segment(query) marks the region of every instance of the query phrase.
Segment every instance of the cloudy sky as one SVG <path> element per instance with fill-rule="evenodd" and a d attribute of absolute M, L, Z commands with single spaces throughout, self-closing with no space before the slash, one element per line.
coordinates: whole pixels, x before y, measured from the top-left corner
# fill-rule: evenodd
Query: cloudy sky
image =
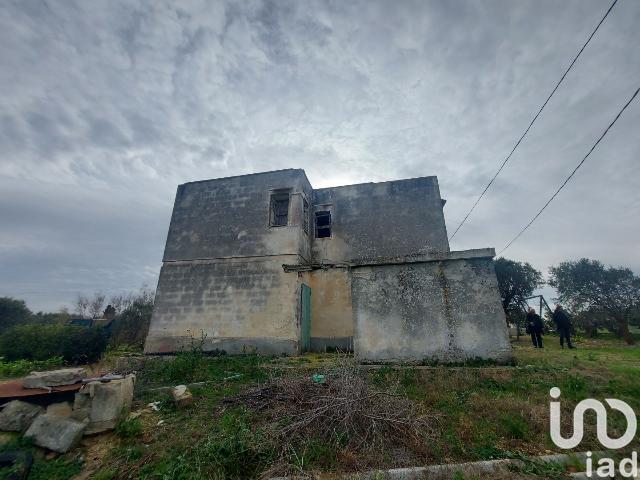
<path fill-rule="evenodd" d="M 453 231 L 610 4 L 606 1 L 586 0 L 421 1 L 211 1 L 3 0 L 0 4 L 0 296 L 22 297 L 34 311 L 71 305 L 77 293 L 101 290 L 110 294 L 156 284 L 176 186 L 187 181 L 291 167 L 303 167 L 315 187 L 429 175 L 439 176 L 449 231 Z M 501 249 L 538 209 L 583 156 L 640 83 L 640 1 L 620 0 L 501 176 L 452 243 L 453 250 L 489 246 Z M 504 255 L 529 262 L 543 270 L 563 259 L 586 256 L 640 271 L 640 101 L 634 103 L 541 219 Z"/>

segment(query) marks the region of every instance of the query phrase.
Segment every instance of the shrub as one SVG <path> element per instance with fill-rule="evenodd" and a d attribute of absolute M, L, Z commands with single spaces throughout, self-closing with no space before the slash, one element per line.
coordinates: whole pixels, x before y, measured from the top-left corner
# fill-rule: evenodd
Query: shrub
<path fill-rule="evenodd" d="M 23 323 L 27 323 L 31 320 L 32 312 L 27 307 L 24 301 L 8 297 L 0 297 L 0 330 L 5 330 L 15 325 Z"/>
<path fill-rule="evenodd" d="M 509 413 L 503 415 L 500 419 L 501 426 L 510 438 L 519 439 L 525 439 L 529 432 L 529 425 L 523 416 L 515 413 Z"/>
<path fill-rule="evenodd" d="M 20 325 L 9 329 L 0 336 L 0 355 L 11 361 L 23 359 L 41 361 L 60 356 L 67 364 L 82 364 L 97 361 L 105 351 L 107 343 L 106 335 L 101 329 L 72 326 L 48 325 Z"/>
<path fill-rule="evenodd" d="M 115 429 L 117 435 L 123 439 L 127 439 L 134 438 L 142 434 L 143 430 L 143 426 L 139 418 L 130 418 L 126 419 L 123 419 L 118 422 Z"/>
<path fill-rule="evenodd" d="M 110 344 L 114 346 L 125 345 L 141 345 L 143 344 L 147 334 L 153 309 L 153 302 L 152 298 L 138 298 L 118 316 L 114 321 L 111 330 Z"/>
<path fill-rule="evenodd" d="M 199 381 L 205 370 L 205 355 L 203 348 L 206 337 L 204 333 L 201 339 L 197 340 L 192 337 L 191 341 L 191 345 L 189 349 L 178 352 L 172 361 L 162 361 L 156 371 L 154 376 L 162 378 L 166 381 L 184 383 Z"/>

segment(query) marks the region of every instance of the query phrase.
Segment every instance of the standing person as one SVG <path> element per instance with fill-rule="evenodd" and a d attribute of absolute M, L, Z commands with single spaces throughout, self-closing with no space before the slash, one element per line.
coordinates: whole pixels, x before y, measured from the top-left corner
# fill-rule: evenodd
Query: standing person
<path fill-rule="evenodd" d="M 560 344 L 563 349 L 564 347 L 564 341 L 566 338 L 567 342 L 568 348 L 572 349 L 576 347 L 574 347 L 571 342 L 570 334 L 571 324 L 568 316 L 563 309 L 561 305 L 557 305 L 553 314 L 553 320 L 557 327 L 557 329 L 560 335 Z"/>
<path fill-rule="evenodd" d="M 530 307 L 527 313 L 526 322 L 527 330 L 530 334 L 534 348 L 543 348 L 542 338 L 543 328 L 543 323 L 541 317 L 536 313 L 534 309 Z"/>

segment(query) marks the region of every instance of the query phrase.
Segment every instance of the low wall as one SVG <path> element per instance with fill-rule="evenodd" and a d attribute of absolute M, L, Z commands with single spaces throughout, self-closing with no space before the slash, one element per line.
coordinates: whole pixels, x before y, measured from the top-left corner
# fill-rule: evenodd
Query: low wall
<path fill-rule="evenodd" d="M 432 360 L 456 362 L 479 358 L 507 362 L 513 358 L 492 259 L 493 250 L 471 252 L 467 257 L 460 252 L 453 252 L 445 259 L 363 265 L 352 267 L 352 289 L 354 320 L 354 349 L 357 360 L 368 362 L 419 362 Z"/>

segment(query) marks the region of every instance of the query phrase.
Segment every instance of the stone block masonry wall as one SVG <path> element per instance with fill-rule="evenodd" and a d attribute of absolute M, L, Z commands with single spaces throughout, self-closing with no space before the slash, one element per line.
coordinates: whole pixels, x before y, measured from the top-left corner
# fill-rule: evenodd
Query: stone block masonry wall
<path fill-rule="evenodd" d="M 164 254 L 164 261 L 189 260 L 231 257 L 294 254 L 308 258 L 310 254 L 310 237 L 302 231 L 302 195 L 310 201 L 313 192 L 303 171 L 290 169 L 272 172 L 188 183 L 178 187 Z M 269 227 L 270 195 L 274 189 L 290 189 L 289 221 L 287 226 Z"/>
<path fill-rule="evenodd" d="M 297 353 L 299 349 L 299 329 L 297 317 L 299 286 L 297 276 L 285 274 L 282 269 L 282 263 L 298 261 L 290 256 L 277 256 L 254 259 L 232 259 L 213 261 L 167 262 L 162 266 L 150 329 L 145 346 L 145 353 L 161 353 L 174 352 L 190 345 L 193 338 L 199 339 L 202 333 L 206 334 L 205 350 L 223 350 L 229 353 Z"/>
<path fill-rule="evenodd" d="M 442 201 L 436 176 L 377 183 L 369 183 L 314 190 L 314 211 L 328 210 L 331 212 L 332 234 L 330 238 L 316 238 L 313 242 L 313 255 L 315 263 L 327 263 L 362 259 L 449 251 Z"/>
<path fill-rule="evenodd" d="M 478 358 L 507 362 L 512 358 L 506 323 L 498 291 L 497 280 L 491 257 L 475 257 L 411 263 L 362 266 L 352 269 L 352 287 L 354 318 L 354 346 L 356 358 L 361 361 L 380 362 L 421 362 L 427 360 L 455 362 Z"/>

